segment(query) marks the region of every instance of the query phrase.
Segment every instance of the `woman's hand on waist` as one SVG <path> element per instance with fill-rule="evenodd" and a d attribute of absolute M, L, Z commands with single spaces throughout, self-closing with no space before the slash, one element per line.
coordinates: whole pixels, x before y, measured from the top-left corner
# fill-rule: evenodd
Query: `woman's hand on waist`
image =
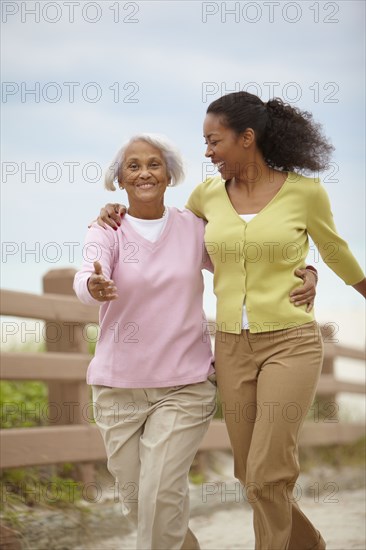
<path fill-rule="evenodd" d="M 303 280 L 303 285 L 296 288 L 290 292 L 290 301 L 296 306 L 307 304 L 306 312 L 310 312 L 314 305 L 314 301 L 316 294 L 316 287 L 318 278 L 316 273 L 318 272 L 306 269 L 296 269 L 294 274 Z"/>

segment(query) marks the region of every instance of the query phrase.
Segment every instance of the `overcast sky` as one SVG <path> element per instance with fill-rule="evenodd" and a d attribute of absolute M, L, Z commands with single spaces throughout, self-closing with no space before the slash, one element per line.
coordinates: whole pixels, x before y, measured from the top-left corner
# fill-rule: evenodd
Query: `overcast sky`
<path fill-rule="evenodd" d="M 330 196 L 338 229 L 364 268 L 365 200 L 365 113 L 364 2 L 341 1 L 333 2 L 201 2 L 195 1 L 79 2 L 2 2 L 2 242 L 2 287 L 41 293 L 41 277 L 48 269 L 73 266 L 78 269 L 87 224 L 105 202 L 126 201 L 125 195 L 103 191 L 102 173 L 123 141 L 135 132 L 156 132 L 165 134 L 178 145 L 186 160 L 187 176 L 185 184 L 168 191 L 167 203 L 182 208 L 192 189 L 213 169 L 205 161 L 202 123 L 208 103 L 223 94 L 242 89 L 258 94 L 265 100 L 277 95 L 290 103 L 313 113 L 336 148 L 332 164 L 322 177 Z M 320 272 L 318 310 L 323 316 L 335 306 L 361 311 L 363 299 L 320 263 L 315 263 Z M 213 301 L 207 296 L 207 309 L 212 310 Z"/>

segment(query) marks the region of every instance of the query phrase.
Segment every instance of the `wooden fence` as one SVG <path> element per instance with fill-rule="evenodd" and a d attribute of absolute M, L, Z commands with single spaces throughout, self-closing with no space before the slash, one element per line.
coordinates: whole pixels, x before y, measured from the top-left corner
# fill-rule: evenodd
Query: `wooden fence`
<path fill-rule="evenodd" d="M 90 360 L 87 337 L 88 325 L 98 323 L 98 308 L 83 305 L 73 296 L 72 283 L 75 271 L 67 269 L 51 271 L 44 276 L 44 296 L 6 290 L 1 290 L 1 315 L 42 320 L 46 321 L 43 331 L 47 347 L 47 353 L 13 352 L 3 352 L 1 357 L 2 367 L 2 379 L 7 380 L 39 380 L 48 383 L 49 409 L 48 413 L 49 425 L 40 427 L 9 429 L 0 429 L 1 468 L 10 468 L 71 462 L 79 463 L 81 467 L 81 477 L 84 482 L 93 480 L 93 462 L 106 459 L 102 439 L 97 428 L 90 420 L 92 414 L 90 392 L 85 382 L 86 370 Z M 299 443 L 303 445 L 327 445 L 337 443 L 349 443 L 364 435 L 364 423 L 341 423 L 336 412 L 336 395 L 341 392 L 360 394 L 366 392 L 363 384 L 336 380 L 334 373 L 334 361 L 338 356 L 358 360 L 361 367 L 366 355 L 362 351 L 327 342 L 325 337 L 325 359 L 317 393 L 318 402 L 323 410 L 314 411 L 314 419 L 305 422 Z M 230 445 L 224 422 L 217 420 L 212 422 L 199 450 L 228 449 Z M 12 404 L 7 404 L 10 415 Z"/>

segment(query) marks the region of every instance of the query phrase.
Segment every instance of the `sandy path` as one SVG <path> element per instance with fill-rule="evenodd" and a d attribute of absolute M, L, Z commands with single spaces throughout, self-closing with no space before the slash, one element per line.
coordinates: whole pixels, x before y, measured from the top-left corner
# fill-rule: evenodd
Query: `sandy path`
<path fill-rule="evenodd" d="M 319 502 L 314 501 L 314 497 L 306 496 L 301 498 L 301 508 L 321 532 L 327 544 L 327 550 L 362 550 L 366 549 L 365 528 L 365 489 L 359 489 L 350 491 L 340 491 L 337 495 L 338 502 L 324 502 L 324 498 L 320 497 Z M 254 541 L 251 510 L 246 503 L 231 503 L 226 505 L 222 503 L 219 507 L 209 508 L 207 514 L 193 515 L 190 525 L 200 542 L 201 550 L 254 550 Z M 121 537 L 116 536 L 81 547 L 74 550 L 135 550 L 135 537 L 132 533 Z"/>

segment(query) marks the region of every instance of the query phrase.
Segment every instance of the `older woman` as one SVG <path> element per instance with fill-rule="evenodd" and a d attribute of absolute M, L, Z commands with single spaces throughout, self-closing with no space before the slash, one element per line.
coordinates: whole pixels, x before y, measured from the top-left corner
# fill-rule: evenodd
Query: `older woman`
<path fill-rule="evenodd" d="M 303 267 L 309 248 L 309 235 L 313 239 L 323 259 L 335 273 L 365 297 L 366 281 L 362 270 L 343 239 L 337 233 L 326 192 L 317 178 L 307 178 L 293 171 L 319 171 L 326 167 L 332 149 L 309 113 L 303 112 L 276 99 L 264 103 L 260 98 L 246 92 L 225 95 L 209 105 L 204 123 L 204 135 L 207 145 L 206 155 L 218 168 L 220 175 L 206 180 L 194 190 L 186 207 L 206 221 L 205 242 L 214 267 L 217 302 L 216 367 L 217 381 L 234 456 L 235 474 L 246 488 L 249 501 L 253 507 L 256 550 L 321 550 L 325 548 L 325 541 L 300 509 L 292 493 L 299 472 L 298 453 L 298 437 L 304 419 L 313 399 L 322 364 L 322 340 L 307 297 L 292 296 L 295 307 L 286 298 L 290 287 L 295 283 L 294 269 Z M 109 205 L 102 215 L 102 220 L 114 227 L 123 208 L 119 205 Z"/>
<path fill-rule="evenodd" d="M 135 137 L 119 151 L 114 164 L 115 171 L 106 175 L 106 188 L 113 188 L 113 179 L 128 193 L 129 207 L 120 231 L 105 230 L 96 224 L 89 228 L 86 241 L 89 258 L 85 257 L 82 269 L 75 276 L 74 289 L 81 302 L 100 305 L 100 337 L 86 379 L 92 386 L 96 422 L 103 437 L 108 458 L 108 468 L 118 483 L 125 515 L 137 526 L 137 549 L 199 549 L 197 540 L 188 528 L 189 512 L 188 475 L 193 459 L 215 409 L 215 387 L 213 361 L 209 338 L 202 338 L 205 324 L 202 302 L 203 286 L 202 268 L 210 268 L 210 261 L 203 251 L 204 222 L 189 211 L 164 206 L 164 194 L 167 186 L 179 182 L 183 176 L 181 159 L 172 147 L 160 138 L 145 135 Z"/>

